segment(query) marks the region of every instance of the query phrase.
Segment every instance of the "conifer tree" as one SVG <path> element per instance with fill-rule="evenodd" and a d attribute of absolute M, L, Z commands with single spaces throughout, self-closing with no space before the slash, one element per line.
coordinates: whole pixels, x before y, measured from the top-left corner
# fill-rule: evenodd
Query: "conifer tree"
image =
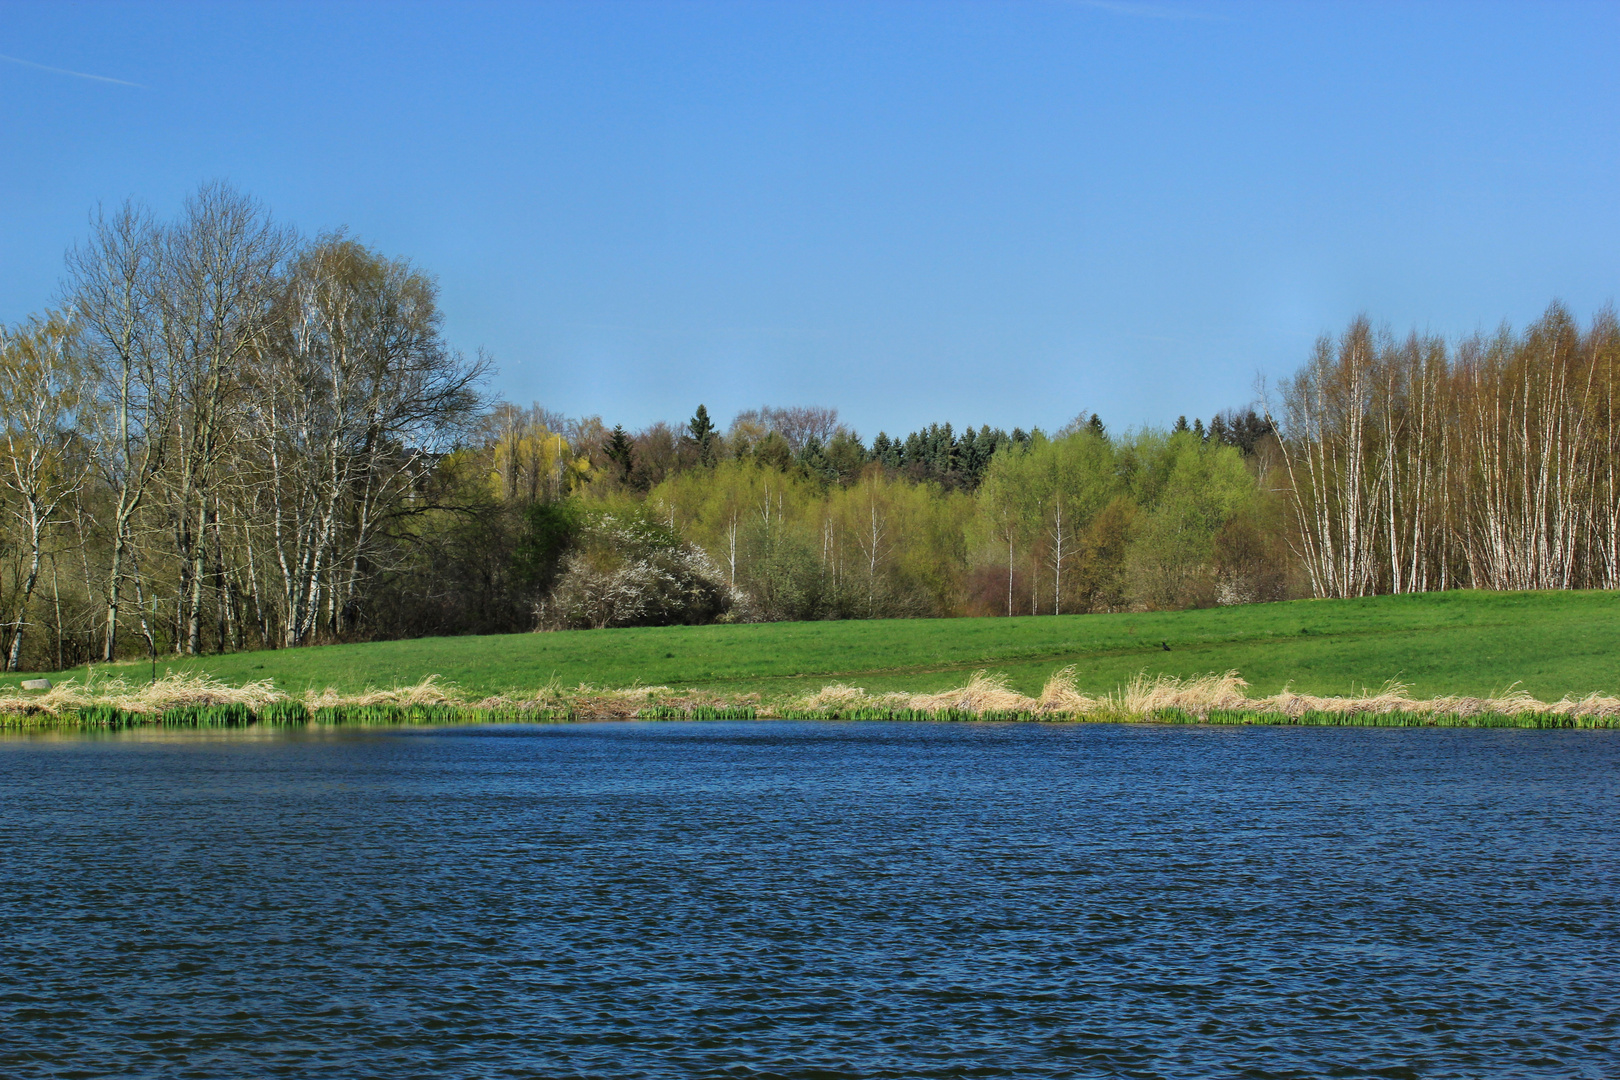
<path fill-rule="evenodd" d="M 892 467 L 899 463 L 895 459 L 895 449 L 892 442 L 885 432 L 880 431 L 872 443 L 871 455 L 873 460 L 887 467 Z"/>
<path fill-rule="evenodd" d="M 689 438 L 698 448 L 700 461 L 704 464 L 711 464 L 713 459 L 713 446 L 716 435 L 716 429 L 709 415 L 705 405 L 700 403 L 693 418 L 688 422 Z"/>
<path fill-rule="evenodd" d="M 633 446 L 622 425 L 616 425 L 611 433 L 604 449 L 605 456 L 619 467 L 621 481 L 628 482 L 633 465 Z"/>

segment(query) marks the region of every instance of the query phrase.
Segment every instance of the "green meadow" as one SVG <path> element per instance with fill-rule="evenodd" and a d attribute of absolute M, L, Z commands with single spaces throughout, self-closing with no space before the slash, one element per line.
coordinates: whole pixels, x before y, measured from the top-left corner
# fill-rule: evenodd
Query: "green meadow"
<path fill-rule="evenodd" d="M 1174 612 L 1000 618 L 888 620 L 650 628 L 437 638 L 184 658 L 158 657 L 157 671 L 205 672 L 232 685 L 267 678 L 289 693 L 331 687 L 345 693 L 413 684 L 431 674 L 474 694 L 525 693 L 550 683 L 611 688 L 659 685 L 729 694 L 758 693 L 766 702 L 786 700 L 835 682 L 881 691 L 935 691 L 957 685 L 978 669 L 1007 674 L 1011 688 L 1034 694 L 1056 669 L 1073 664 L 1081 691 L 1110 692 L 1139 672 L 1185 676 L 1236 670 L 1252 685 L 1251 694 L 1272 694 L 1288 686 L 1297 692 L 1327 695 L 1353 694 L 1397 679 L 1417 698 L 1443 694 L 1488 695 L 1513 685 L 1547 702 L 1567 694 L 1620 693 L 1620 592 L 1458 592 L 1334 601 L 1303 601 Z M 96 676 L 116 674 L 135 684 L 150 676 L 148 663 L 96 665 Z M 86 668 L 50 674 L 53 680 L 86 679 Z"/>

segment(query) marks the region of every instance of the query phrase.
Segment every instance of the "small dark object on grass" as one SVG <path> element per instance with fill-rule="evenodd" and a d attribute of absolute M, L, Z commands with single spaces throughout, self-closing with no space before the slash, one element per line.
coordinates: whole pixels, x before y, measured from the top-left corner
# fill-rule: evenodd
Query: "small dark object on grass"
<path fill-rule="evenodd" d="M 1162 641 L 1161 643 L 1163 651 L 1172 651 L 1167 641 Z"/>

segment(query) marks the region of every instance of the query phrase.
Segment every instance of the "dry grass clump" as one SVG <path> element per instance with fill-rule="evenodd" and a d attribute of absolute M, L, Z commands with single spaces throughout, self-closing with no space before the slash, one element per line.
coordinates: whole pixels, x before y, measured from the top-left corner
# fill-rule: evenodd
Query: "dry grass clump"
<path fill-rule="evenodd" d="M 804 710 L 824 710 L 830 712 L 846 711 L 874 706 L 875 698 L 862 688 L 849 686 L 842 683 L 832 683 L 813 694 L 796 700 L 792 704 L 792 708 Z"/>
<path fill-rule="evenodd" d="M 635 718 L 641 710 L 673 696 L 673 691 L 667 686 L 640 686 L 616 689 L 595 688 L 581 683 L 577 688 L 562 695 L 566 702 L 563 708 L 577 718 L 608 720 Z"/>
<path fill-rule="evenodd" d="M 601 689 L 582 684 L 567 695 L 568 703 L 566 707 L 573 716 L 582 719 L 614 720 L 635 718 L 641 710 L 658 702 L 673 692 L 666 686 L 636 687 L 621 689 Z"/>
<path fill-rule="evenodd" d="M 1090 696 L 1078 690 L 1076 686 L 1075 665 L 1069 665 L 1056 672 L 1048 679 L 1035 703 L 1035 711 L 1050 714 L 1070 714 L 1079 715 L 1088 714 L 1109 707 L 1110 703 L 1105 699 Z"/>
<path fill-rule="evenodd" d="M 1546 707 L 1547 711 L 1564 715 L 1601 717 L 1606 719 L 1620 717 L 1620 698 L 1593 693 L 1578 699 L 1567 696 Z"/>
<path fill-rule="evenodd" d="M 313 712 L 317 708 L 396 706 L 400 707 L 421 706 L 459 706 L 467 703 L 465 695 L 451 684 L 441 682 L 438 674 L 430 674 L 414 685 L 384 689 L 370 687 L 358 694 L 344 694 L 329 686 L 323 691 L 308 690 L 303 697 L 304 705 Z"/>
<path fill-rule="evenodd" d="M 70 679 L 43 692 L 32 692 L 13 689 L 0 690 L 0 714 L 56 716 L 98 706 L 115 708 L 128 714 L 157 715 L 171 708 L 196 706 L 241 705 L 255 711 L 286 697 L 268 680 L 251 682 L 238 687 L 229 686 L 204 673 L 170 673 L 154 682 L 133 686 L 121 676 L 97 679 L 92 675 L 84 684 Z"/>
<path fill-rule="evenodd" d="M 975 671 L 963 685 L 942 691 L 927 693 L 892 692 L 874 695 L 862 688 L 840 683 L 829 684 L 816 692 L 792 701 L 789 706 L 792 711 L 846 714 L 862 710 L 888 710 L 907 713 L 1062 714 L 1087 712 L 1103 706 L 1103 701 L 1078 691 L 1075 686 L 1075 668 L 1071 665 L 1055 673 L 1046 683 L 1039 697 L 1032 698 L 1010 689 L 1006 674 L 990 674 L 984 670 Z"/>
<path fill-rule="evenodd" d="M 1008 688 L 1006 674 L 989 675 L 985 670 L 975 671 L 964 686 L 931 694 L 907 694 L 907 708 L 925 711 L 950 711 L 981 713 L 1030 712 L 1037 706 L 1035 700 Z"/>
<path fill-rule="evenodd" d="M 1207 716 L 1210 710 L 1251 709 L 1257 705 L 1243 693 L 1249 684 L 1234 671 L 1181 678 L 1162 674 L 1151 678 L 1139 672 L 1124 688 L 1108 696 L 1106 701 L 1114 710 L 1132 716 L 1146 716 L 1162 710 L 1176 710 L 1199 716 Z"/>
<path fill-rule="evenodd" d="M 929 696 L 895 691 L 873 694 L 863 688 L 835 682 L 812 694 L 792 700 L 785 707 L 790 712 L 821 712 L 831 715 L 847 716 L 858 713 L 884 710 L 901 711 L 922 708 L 915 703 Z"/>
<path fill-rule="evenodd" d="M 528 699 L 516 699 L 516 705 L 548 710 L 561 710 L 566 708 L 573 699 L 573 693 L 562 685 L 560 680 L 554 676 L 549 682 L 539 688 Z M 514 700 L 503 695 L 487 701 L 507 703 Z"/>
<path fill-rule="evenodd" d="M 723 708 L 738 709 L 756 707 L 760 704 L 760 695 L 756 693 L 725 695 L 699 690 L 690 690 L 677 693 L 670 692 L 658 697 L 656 702 L 659 706 L 685 710 L 701 708 Z"/>
<path fill-rule="evenodd" d="M 1338 714 L 1359 713 L 1382 714 L 1397 711 L 1410 711 L 1414 701 L 1406 695 L 1407 686 L 1393 681 L 1386 684 L 1380 691 L 1347 696 L 1330 696 L 1297 694 L 1287 687 L 1279 693 L 1254 705 L 1297 718 L 1307 712 L 1318 712 Z"/>
<path fill-rule="evenodd" d="M 594 689 L 584 684 L 575 689 L 564 687 L 558 679 L 554 678 L 529 695 L 525 696 L 503 693 L 486 696 L 470 704 L 472 708 L 488 712 L 543 713 L 567 713 L 580 697 L 594 693 Z"/>

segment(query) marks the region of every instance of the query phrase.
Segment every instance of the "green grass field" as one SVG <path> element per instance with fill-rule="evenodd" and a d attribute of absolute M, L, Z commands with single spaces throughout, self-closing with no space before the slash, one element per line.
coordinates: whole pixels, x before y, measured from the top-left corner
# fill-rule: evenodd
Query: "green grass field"
<path fill-rule="evenodd" d="M 432 673 L 473 693 L 527 692 L 554 680 L 603 688 L 657 685 L 731 693 L 758 692 L 765 701 L 781 701 L 837 681 L 881 691 L 934 691 L 957 685 L 978 668 L 1008 674 L 1012 688 L 1033 694 L 1054 670 L 1073 663 L 1081 690 L 1109 692 L 1139 672 L 1190 675 L 1237 669 L 1259 695 L 1277 692 L 1289 683 L 1296 692 L 1344 695 L 1399 679 L 1416 698 L 1445 694 L 1487 695 L 1513 684 L 1546 701 L 1571 693 L 1620 693 L 1620 592 L 1502 593 L 1452 592 L 1339 601 L 1304 601 L 1180 612 L 1046 617 L 862 621 L 636 629 L 424 639 L 180 659 L 160 656 L 157 671 L 203 671 L 232 684 L 268 677 L 289 693 L 332 686 L 343 692 L 412 684 Z M 141 662 L 95 669 L 141 682 L 150 669 Z M 87 676 L 81 668 L 50 675 L 56 681 Z"/>

